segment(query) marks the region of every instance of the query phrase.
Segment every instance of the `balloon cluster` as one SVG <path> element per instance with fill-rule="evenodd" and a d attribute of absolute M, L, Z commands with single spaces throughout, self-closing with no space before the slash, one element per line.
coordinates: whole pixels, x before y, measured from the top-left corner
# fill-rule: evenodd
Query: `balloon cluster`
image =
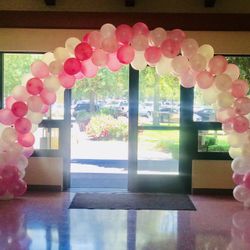
<path fill-rule="evenodd" d="M 77 79 L 90 78 L 95 77 L 101 67 L 106 67 L 113 72 L 118 71 L 123 65 L 130 64 L 135 70 L 143 70 L 148 65 L 155 68 L 158 75 L 163 76 L 171 73 L 178 77 L 182 86 L 186 88 L 190 88 L 196 85 L 202 90 L 204 101 L 209 104 L 214 104 L 217 114 L 217 118 L 223 125 L 223 129 L 228 135 L 228 139 L 231 146 L 229 154 L 234 158 L 232 166 L 235 172 L 234 177 L 238 186 L 234 190 L 235 199 L 249 203 L 250 195 L 250 140 L 248 115 L 250 110 L 250 100 L 247 95 L 249 89 L 247 81 L 239 80 L 239 68 L 233 64 L 229 64 L 224 56 L 214 56 L 214 50 L 209 44 L 199 45 L 196 40 L 186 37 L 185 33 L 179 29 L 167 31 L 160 27 L 150 31 L 146 24 L 139 22 L 132 26 L 122 24 L 117 27 L 111 24 L 104 24 L 100 30 L 87 33 L 81 40 L 73 37 L 66 40 L 65 47 L 58 47 L 52 52 L 46 53 L 42 60 L 35 61 L 30 67 L 31 75 L 25 82 L 23 86 L 17 86 L 13 91 L 11 96 L 6 99 L 6 107 L 0 111 L 0 121 L 1 125 L 0 138 L 0 195 L 6 194 L 21 195 L 27 189 L 23 181 L 25 169 L 28 163 L 27 159 L 33 152 L 34 137 L 33 133 L 37 124 L 41 122 L 44 114 L 56 100 L 56 92 L 61 88 L 69 89 L 73 87 Z"/>

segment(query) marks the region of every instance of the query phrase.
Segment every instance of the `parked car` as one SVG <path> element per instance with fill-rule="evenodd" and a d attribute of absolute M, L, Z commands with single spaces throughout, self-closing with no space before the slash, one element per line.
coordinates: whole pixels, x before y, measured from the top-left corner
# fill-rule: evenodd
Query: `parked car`
<path fill-rule="evenodd" d="M 81 101 L 77 102 L 75 106 L 73 108 L 72 116 L 75 117 L 76 117 L 78 113 L 82 111 L 89 112 L 91 111 L 90 104 L 90 102 L 88 101 Z M 94 104 L 94 110 L 92 111 L 96 111 L 95 112 L 99 110 L 99 106 L 96 104 Z"/>
<path fill-rule="evenodd" d="M 200 110 L 199 110 L 194 113 L 195 114 L 201 117 L 201 121 L 215 121 L 215 111 L 211 108 L 205 108 Z"/>

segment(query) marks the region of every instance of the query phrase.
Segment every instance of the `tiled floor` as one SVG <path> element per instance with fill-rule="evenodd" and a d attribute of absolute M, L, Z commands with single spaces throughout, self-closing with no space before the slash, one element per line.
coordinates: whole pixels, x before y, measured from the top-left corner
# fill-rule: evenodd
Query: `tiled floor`
<path fill-rule="evenodd" d="M 74 193 L 33 193 L 27 194 L 21 198 L 9 201 L 0 201 L 0 250 L 58 250 L 126 250 L 175 250 L 194 250 L 198 249 L 211 250 L 250 250 L 250 210 L 244 210 L 242 205 L 230 198 L 224 197 L 212 197 L 190 196 L 198 211 L 153 211 L 143 210 L 139 211 L 129 210 L 101 210 L 67 209 Z"/>

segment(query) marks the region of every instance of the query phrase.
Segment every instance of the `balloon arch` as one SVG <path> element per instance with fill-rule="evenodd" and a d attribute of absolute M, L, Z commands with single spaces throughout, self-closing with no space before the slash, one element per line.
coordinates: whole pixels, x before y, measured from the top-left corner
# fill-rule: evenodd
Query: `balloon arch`
<path fill-rule="evenodd" d="M 188 88 L 197 86 L 202 90 L 204 101 L 215 106 L 217 120 L 222 123 L 222 128 L 227 135 L 230 146 L 229 153 L 232 158 L 233 179 L 236 185 L 233 193 L 236 200 L 243 202 L 245 206 L 250 206 L 250 141 L 249 124 L 250 100 L 247 96 L 250 87 L 246 81 L 238 79 L 240 74 L 239 68 L 234 64 L 229 64 L 224 56 L 219 55 L 215 56 L 212 46 L 206 44 L 199 46 L 196 40 L 187 37 L 181 29 L 166 31 L 159 26 L 150 32 L 146 24 L 139 22 L 132 26 L 123 24 L 116 27 L 111 24 L 104 24 L 99 31 L 93 31 L 85 35 L 81 41 L 77 38 L 72 37 L 66 40 L 65 47 L 58 47 L 52 52 L 45 53 L 42 59 L 34 61 L 30 67 L 32 76 L 22 85 L 14 88 L 11 95 L 5 101 L 5 107 L 0 112 L 0 197 L 4 198 L 23 195 L 26 191 L 27 185 L 23 179 L 29 158 L 33 152 L 33 146 L 35 139 L 33 133 L 37 124 L 41 122 L 44 114 L 56 100 L 56 92 L 62 87 L 68 89 L 73 87 L 77 79 L 94 77 L 100 68 L 106 67 L 113 72 L 118 71 L 123 65 L 130 64 L 135 70 L 142 70 L 148 65 L 155 68 L 158 75 L 163 76 L 170 73 L 178 77 L 182 86 Z"/>

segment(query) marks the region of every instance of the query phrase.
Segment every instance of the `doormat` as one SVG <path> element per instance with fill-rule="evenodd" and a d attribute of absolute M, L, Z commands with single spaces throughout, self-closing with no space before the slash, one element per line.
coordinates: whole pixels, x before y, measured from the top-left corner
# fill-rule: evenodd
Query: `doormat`
<path fill-rule="evenodd" d="M 188 195 L 182 194 L 176 194 L 142 193 L 77 193 L 74 197 L 71 203 L 69 208 L 74 209 L 109 209 L 132 210 L 197 210 L 193 204 Z"/>

